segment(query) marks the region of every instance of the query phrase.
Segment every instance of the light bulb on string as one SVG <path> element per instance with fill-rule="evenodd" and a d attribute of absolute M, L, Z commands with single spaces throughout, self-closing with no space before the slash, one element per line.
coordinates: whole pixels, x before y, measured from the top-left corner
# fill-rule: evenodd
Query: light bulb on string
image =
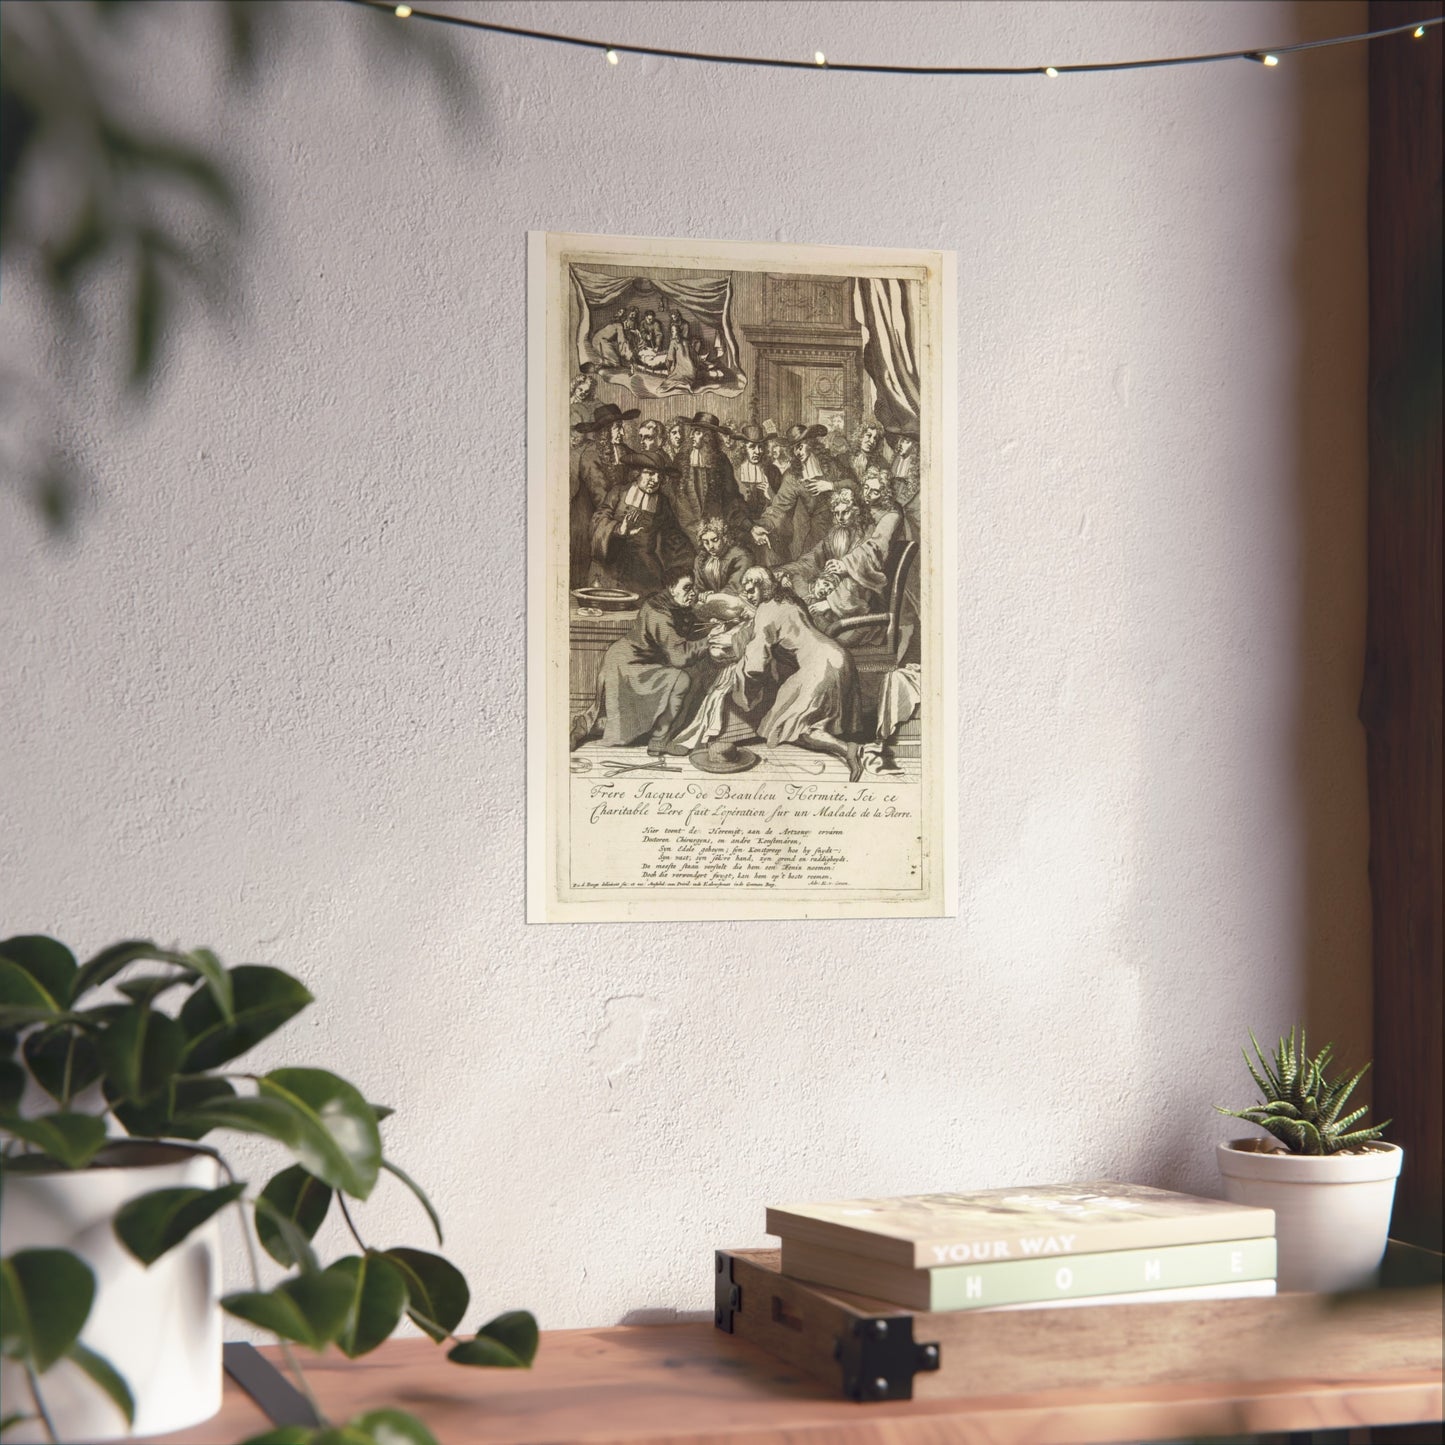
<path fill-rule="evenodd" d="M 1419 40 L 1445 21 L 1445 16 L 1294 44 L 1275 52 L 1239 50 L 1098 63 L 1073 63 L 1061 69 L 1052 65 L 988 66 L 830 62 L 820 49 L 809 60 L 662 48 L 634 42 L 627 46 L 628 54 L 720 65 L 799 69 L 811 66 L 849 73 L 926 76 L 981 76 L 1041 74 L 1053 80 L 1067 70 L 1071 75 L 1247 60 L 1275 69 L 1284 55 L 1408 34 Z M 519 27 L 493 21 L 414 9 L 409 3 L 394 4 L 392 0 L 344 0 L 353 6 L 388 11 L 400 19 L 411 18 L 462 27 L 476 31 L 599 51 L 614 66 L 620 54 L 597 39 Z"/>

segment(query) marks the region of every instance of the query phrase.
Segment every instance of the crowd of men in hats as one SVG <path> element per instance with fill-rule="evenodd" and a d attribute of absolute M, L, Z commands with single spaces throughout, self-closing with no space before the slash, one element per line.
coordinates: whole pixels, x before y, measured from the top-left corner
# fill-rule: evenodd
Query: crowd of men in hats
<path fill-rule="evenodd" d="M 896 520 L 887 524 L 890 562 L 901 544 L 918 533 L 919 460 L 917 432 L 887 432 L 874 424 L 863 427 L 855 441 L 829 445 L 829 428 L 796 424 L 781 433 L 771 424 L 726 428 L 714 413 L 637 423 L 640 412 L 604 402 L 571 427 L 577 444 L 570 477 L 570 573 L 572 586 L 602 585 L 643 593 L 660 585 L 666 572 L 686 563 L 712 572 L 720 550 L 786 572 L 794 586 L 821 595 L 820 580 L 838 575 L 825 563 L 843 560 L 851 547 L 840 547 L 852 534 L 896 511 Z M 884 600 L 860 595 L 836 600 L 833 611 L 869 612 Z"/>
<path fill-rule="evenodd" d="M 712 412 L 638 423 L 639 411 L 603 402 L 574 422 L 570 526 L 572 586 L 614 586 L 640 597 L 637 624 L 606 654 L 594 708 L 574 722 L 573 745 L 598 734 L 611 743 L 645 742 L 656 757 L 681 748 L 715 771 L 725 766 L 716 738 L 740 715 L 769 743 L 792 742 L 840 757 L 857 776 L 857 691 L 850 647 L 877 639 L 848 620 L 886 612 L 890 585 L 903 548 L 918 534 L 919 434 L 865 425 L 854 439 L 821 425 L 727 427 Z M 717 611 L 706 621 L 694 609 L 710 599 L 735 603 L 753 622 L 744 639 L 745 656 L 729 658 L 716 647 Z M 763 674 L 772 678 L 773 691 L 759 693 Z"/>

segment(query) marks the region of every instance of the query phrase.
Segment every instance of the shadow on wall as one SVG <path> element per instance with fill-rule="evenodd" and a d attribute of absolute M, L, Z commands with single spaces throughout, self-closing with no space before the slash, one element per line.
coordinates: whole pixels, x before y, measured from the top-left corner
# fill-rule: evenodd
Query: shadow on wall
<path fill-rule="evenodd" d="M 247 88 L 283 62 L 299 17 L 290 7 L 240 0 L 190 7 L 140 0 L 121 5 L 94 0 L 39 0 L 0 8 L 0 251 L 5 257 L 5 285 L 34 293 L 60 344 L 45 349 L 55 360 L 42 375 L 9 360 L 0 368 L 0 477 L 27 495 L 53 535 L 64 531 L 83 509 L 88 480 L 73 462 L 66 440 L 69 419 L 52 408 L 56 395 L 89 397 L 114 380 L 130 410 L 144 405 L 191 301 L 223 320 L 237 320 L 236 261 L 247 231 L 240 158 L 203 148 L 150 122 L 165 70 L 153 54 L 180 32 L 186 54 L 231 89 Z M 436 91 L 475 119 L 475 92 L 445 32 L 433 27 L 397 25 L 386 14 L 326 6 L 322 30 L 345 32 L 400 76 L 419 68 Z M 125 337 L 120 351 L 106 342 L 112 332 Z"/>
<path fill-rule="evenodd" d="M 1248 528 L 1236 514 L 1214 538 L 1221 570 L 1240 560 L 1242 583 L 1277 601 L 1273 616 L 1259 617 L 1259 655 L 1249 661 L 1254 621 L 1248 614 L 1230 616 L 1227 646 L 1240 651 L 1241 718 L 1231 723 L 1224 703 L 1212 718 L 1221 755 L 1208 763 L 1213 777 L 1230 788 L 1227 814 L 1239 827 L 1230 871 L 1217 877 L 1224 893 L 1195 919 L 1219 921 L 1221 961 L 1208 977 L 1188 980 L 1195 994 L 1156 992 L 1146 1013 L 1148 1033 L 1168 1038 L 1182 1008 L 1204 1006 L 1194 1061 L 1229 1080 L 1227 1097 L 1187 1096 L 1191 1125 L 1141 1141 L 1117 1167 L 1162 1186 L 1220 1193 L 1208 1140 L 1231 1132 L 1209 1105 L 1236 1103 L 1252 1091 L 1240 1052 L 1252 1028 L 1267 1052 L 1299 1017 L 1307 1021 L 1312 1050 L 1333 1039 L 1340 1063 L 1357 1067 L 1369 1057 L 1371 1038 L 1370 912 L 1365 738 L 1355 714 L 1364 659 L 1366 605 L 1367 122 L 1363 47 L 1345 47 L 1300 56 L 1287 78 L 1294 88 L 1292 195 L 1282 198 L 1294 220 L 1293 254 L 1281 269 L 1288 295 L 1262 298 L 1293 331 L 1296 346 L 1276 353 L 1292 398 L 1276 418 L 1279 498 L 1258 498 L 1263 551 L 1247 554 Z M 1368 28 L 1366 5 L 1320 7 L 1299 0 L 1292 37 L 1312 39 Z M 1178 796 L 1179 756 L 1146 729 L 1145 787 L 1151 796 Z M 1272 936 L 1281 940 L 1274 955 L 1231 952 L 1227 928 L 1242 907 L 1253 911 L 1236 947 L 1245 950 Z M 1262 677 L 1271 646 L 1292 656 L 1293 677 Z M 1157 814 L 1178 830 L 1174 850 L 1187 849 L 1188 818 Z M 1170 842 L 1156 833 L 1143 855 L 1168 860 Z M 1224 609 L 1230 605 L 1231 578 L 1219 575 Z M 1265 1005 L 1283 1010 L 1279 1017 L 1253 1016 Z M 1243 235 L 1254 222 L 1244 213 L 1236 221 Z M 1293 632 L 1292 645 L 1268 639 Z M 1270 566 L 1282 569 L 1268 588 Z M 1268 682 L 1279 700 L 1259 691 Z M 1233 506 L 1247 498 L 1237 486 Z"/>

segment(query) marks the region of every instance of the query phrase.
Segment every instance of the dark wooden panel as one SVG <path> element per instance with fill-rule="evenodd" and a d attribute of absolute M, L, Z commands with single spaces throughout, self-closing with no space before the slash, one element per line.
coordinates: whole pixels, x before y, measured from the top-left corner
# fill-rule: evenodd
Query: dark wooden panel
<path fill-rule="evenodd" d="M 1442 1236 L 1442 908 L 1441 318 L 1442 35 L 1438 28 L 1419 41 L 1404 35 L 1369 45 L 1370 121 L 1369 596 L 1366 659 L 1360 713 L 1367 734 L 1373 910 L 1374 1058 L 1373 1097 L 1378 1117 L 1394 1117 L 1388 1134 L 1407 1151 L 1392 1233 L 1439 1250 Z M 1442 6 L 1417 0 L 1371 0 L 1370 25 L 1375 29 L 1438 16 Z"/>

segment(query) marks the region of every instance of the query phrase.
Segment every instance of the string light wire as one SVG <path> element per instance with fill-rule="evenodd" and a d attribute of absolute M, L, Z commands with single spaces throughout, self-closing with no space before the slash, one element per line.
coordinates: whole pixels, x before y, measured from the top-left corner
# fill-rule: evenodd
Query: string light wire
<path fill-rule="evenodd" d="M 1285 56 L 1315 49 L 1366 42 L 1406 33 L 1419 40 L 1428 30 L 1445 24 L 1445 16 L 1387 28 L 1284 45 L 1203 54 L 1111 62 L 1003 67 L 879 64 L 825 60 L 820 50 L 812 60 L 735 55 L 605 41 L 515 26 L 408 6 L 395 6 L 387 0 L 343 0 L 348 3 L 391 15 L 523 39 L 592 50 L 615 64 L 614 56 L 634 55 L 718 65 L 871 74 L 931 76 L 1002 76 L 1041 75 L 1056 79 L 1059 75 L 1149 69 L 1244 60 L 1273 67 Z"/>

